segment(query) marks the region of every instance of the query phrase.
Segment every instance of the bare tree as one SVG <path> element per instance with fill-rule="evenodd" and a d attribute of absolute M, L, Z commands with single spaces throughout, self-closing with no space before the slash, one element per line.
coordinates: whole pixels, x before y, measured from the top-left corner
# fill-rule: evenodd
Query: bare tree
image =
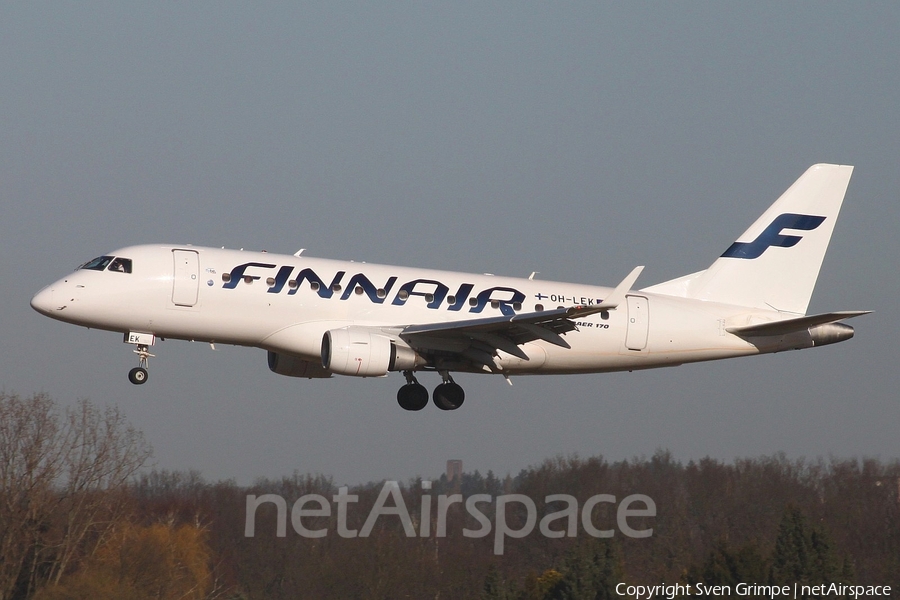
<path fill-rule="evenodd" d="M 80 400 L 76 407 L 67 411 L 67 429 L 69 445 L 65 454 L 63 499 L 65 521 L 55 552 L 55 558 L 50 578 L 57 583 L 78 550 L 89 539 L 94 539 L 94 545 L 99 544 L 115 523 L 123 517 L 127 504 L 123 502 L 122 493 L 131 478 L 150 456 L 150 447 L 144 442 L 142 434 L 129 424 L 117 408 L 109 406 L 102 411 L 86 400 Z"/>
<path fill-rule="evenodd" d="M 16 595 L 27 595 L 43 582 L 56 582 L 80 556 L 90 555 L 124 514 L 123 494 L 129 480 L 146 461 L 152 453 L 141 433 L 133 428 L 116 408 L 99 409 L 85 399 L 61 413 L 50 396 L 42 393 L 23 398 L 15 394 L 0 394 L 0 600 L 8 600 Z"/>
<path fill-rule="evenodd" d="M 53 401 L 46 394 L 37 394 L 25 399 L 15 395 L 0 394 L 0 600 L 6 600 L 11 597 L 31 562 L 32 571 L 37 560 L 36 547 L 49 510 L 56 500 L 53 494 L 54 483 L 58 480 L 62 463 L 65 432 L 60 431 L 59 415 Z"/>

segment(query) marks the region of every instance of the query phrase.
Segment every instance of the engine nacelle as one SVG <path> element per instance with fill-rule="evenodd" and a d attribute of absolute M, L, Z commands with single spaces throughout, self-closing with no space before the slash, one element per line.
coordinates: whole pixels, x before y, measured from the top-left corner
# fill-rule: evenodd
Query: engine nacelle
<path fill-rule="evenodd" d="M 410 370 L 426 363 L 413 349 L 386 336 L 375 332 L 368 328 L 351 326 L 339 329 L 329 330 L 324 334 L 321 347 L 322 365 L 326 370 L 339 374 L 363 377 L 384 376 L 390 371 Z"/>
<path fill-rule="evenodd" d="M 333 374 L 324 368 L 319 362 L 308 361 L 292 355 L 279 353 L 268 351 L 268 366 L 271 371 L 280 375 L 304 378 L 330 378 Z"/>

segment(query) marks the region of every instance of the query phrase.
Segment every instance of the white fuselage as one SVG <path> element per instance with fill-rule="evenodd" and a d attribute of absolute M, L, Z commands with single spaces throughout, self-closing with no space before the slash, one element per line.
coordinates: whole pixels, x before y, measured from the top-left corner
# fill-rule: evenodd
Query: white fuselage
<path fill-rule="evenodd" d="M 31 304 L 41 312 L 56 319 L 88 327 L 121 332 L 142 332 L 159 337 L 251 346 L 319 362 L 324 332 L 348 326 L 375 327 L 393 333 L 408 325 L 464 321 L 599 303 L 613 290 L 589 285 L 439 271 L 266 253 L 189 246 L 145 245 L 122 248 L 109 255 L 132 260 L 131 273 L 79 269 L 36 294 Z M 641 369 L 812 346 L 799 334 L 766 337 L 760 345 L 729 333 L 725 329 L 784 319 L 778 312 L 633 290 L 616 309 L 576 320 L 577 329 L 563 335 L 570 349 L 536 339 L 520 345 L 529 361 L 499 350 L 496 363 L 506 374 L 581 373 Z"/>

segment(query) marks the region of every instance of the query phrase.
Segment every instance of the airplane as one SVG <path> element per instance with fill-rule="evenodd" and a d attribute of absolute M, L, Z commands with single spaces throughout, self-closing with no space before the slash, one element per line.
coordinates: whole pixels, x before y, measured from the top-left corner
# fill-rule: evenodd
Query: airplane
<path fill-rule="evenodd" d="M 126 247 L 92 259 L 34 295 L 30 306 L 45 316 L 77 325 L 122 333 L 125 342 L 135 346 L 139 365 L 128 373 L 132 384 L 146 383 L 150 346 L 167 338 L 265 348 L 271 372 L 299 378 L 326 378 L 334 376 L 379 377 L 399 371 L 407 380 L 397 393 L 398 404 L 407 411 L 421 411 L 429 402 L 429 392 L 416 378 L 422 372 L 437 372 L 442 380 L 430 397 L 440 410 L 455 410 L 463 404 L 466 394 L 450 373 L 486 373 L 510 376 L 630 371 L 822 346 L 850 339 L 855 331 L 842 321 L 871 311 L 843 311 L 806 315 L 807 309 L 854 167 L 819 163 L 811 167 L 705 270 L 637 290 L 632 289 L 643 267 L 636 267 L 614 288 L 539 280 L 482 275 L 313 258 L 301 254 L 288 255 L 183 245 L 150 244 Z"/>

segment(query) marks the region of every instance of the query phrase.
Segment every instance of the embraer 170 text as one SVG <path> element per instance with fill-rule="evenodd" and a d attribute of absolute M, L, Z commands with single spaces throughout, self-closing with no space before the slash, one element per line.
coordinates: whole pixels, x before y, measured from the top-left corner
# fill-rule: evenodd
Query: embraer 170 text
<path fill-rule="evenodd" d="M 146 382 L 149 349 L 157 339 L 172 338 L 259 347 L 268 351 L 268 368 L 281 375 L 323 379 L 335 374 L 375 378 L 398 370 L 406 379 L 396 398 L 405 410 L 420 410 L 428 403 L 429 393 L 416 379 L 417 372 L 436 371 L 443 380 L 430 395 L 438 408 L 451 411 L 463 404 L 465 394 L 450 372 L 490 373 L 504 375 L 590 373 L 643 369 L 819 346 L 850 339 L 854 329 L 840 321 L 868 311 L 843 311 L 806 316 L 806 311 L 852 172 L 852 167 L 822 164 L 811 167 L 736 241 L 708 269 L 639 290 L 632 289 L 643 267 L 636 267 L 616 288 L 408 268 L 284 255 L 187 246 L 143 245 L 124 248 L 91 260 L 35 295 L 30 304 L 43 315 L 78 325 L 124 333 L 124 342 L 135 345 L 140 364 L 128 374 L 133 384 Z"/>

